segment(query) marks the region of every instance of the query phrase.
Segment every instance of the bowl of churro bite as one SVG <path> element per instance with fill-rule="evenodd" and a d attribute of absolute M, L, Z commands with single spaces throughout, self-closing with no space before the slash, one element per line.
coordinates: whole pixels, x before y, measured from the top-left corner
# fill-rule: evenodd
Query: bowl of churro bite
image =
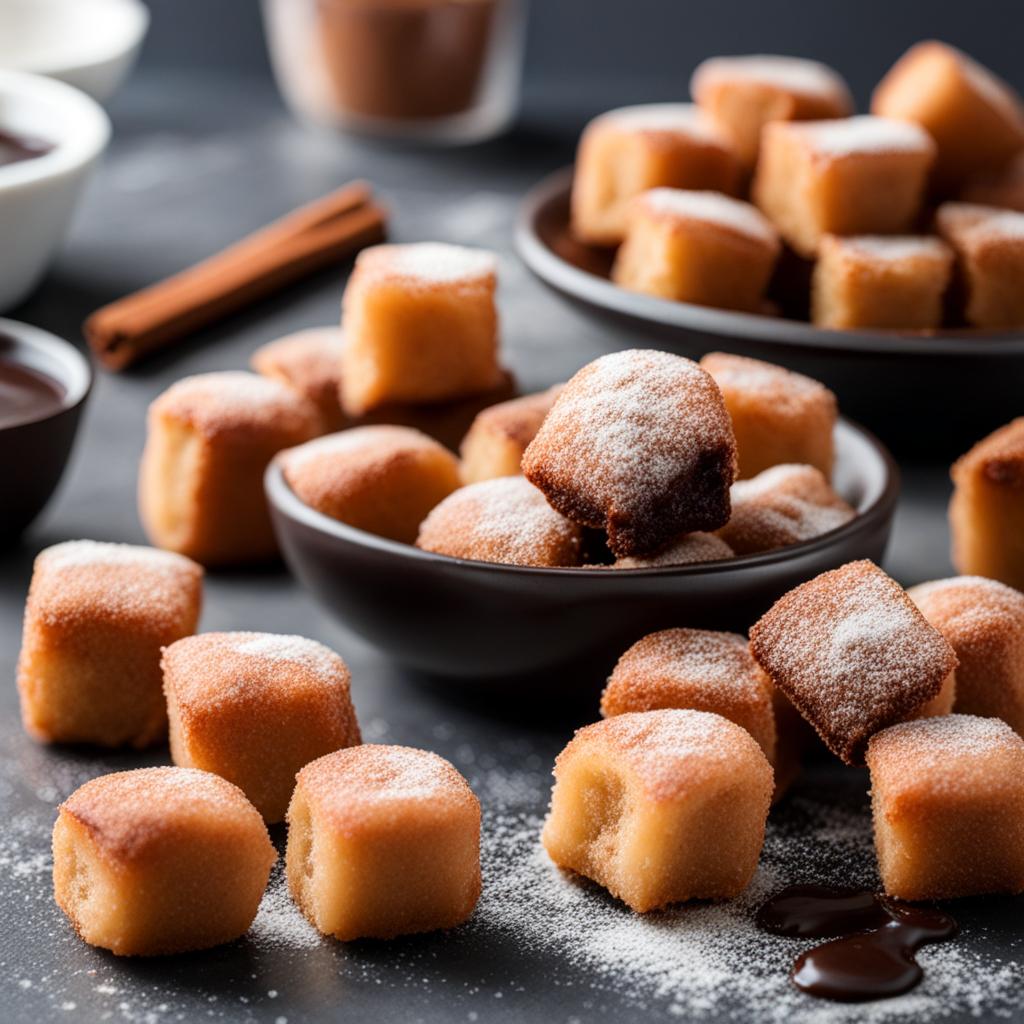
<path fill-rule="evenodd" d="M 914 440 L 903 424 L 915 415 L 917 398 L 903 394 L 901 374 L 913 372 L 920 392 L 976 385 L 987 390 L 991 418 L 961 424 L 938 423 L 932 438 L 964 440 L 1012 416 L 1024 370 L 1024 100 L 999 76 L 951 46 L 933 41 L 916 44 L 893 65 L 873 91 L 868 113 L 857 114 L 851 92 L 837 71 L 811 59 L 761 55 L 709 58 L 695 69 L 690 84 L 691 101 L 656 103 L 610 110 L 585 125 L 574 166 L 543 181 L 524 201 L 517 230 L 518 252 L 540 279 L 587 314 L 617 328 L 642 329 L 686 356 L 716 348 L 781 362 L 839 388 L 856 418 L 902 441 Z"/>

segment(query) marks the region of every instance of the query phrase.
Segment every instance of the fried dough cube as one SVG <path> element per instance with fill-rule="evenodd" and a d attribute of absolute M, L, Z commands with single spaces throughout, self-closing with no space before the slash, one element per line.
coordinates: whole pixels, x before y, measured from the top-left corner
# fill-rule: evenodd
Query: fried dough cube
<path fill-rule="evenodd" d="M 985 205 L 1024 212 L 1024 153 L 1021 153 L 1005 166 L 993 173 L 976 175 L 966 182 L 959 195 L 959 199 L 964 202 Z"/>
<path fill-rule="evenodd" d="M 434 753 L 405 747 L 366 744 L 322 757 L 300 771 L 288 815 L 286 870 L 291 892 L 300 909 L 319 931 L 344 941 L 366 938 L 385 938 L 454 927 L 471 916 L 481 890 L 480 852 L 480 804 L 463 777 L 451 764 Z"/>
<path fill-rule="evenodd" d="M 735 553 L 727 543 L 714 533 L 692 532 L 682 536 L 655 555 L 643 557 L 620 557 L 613 563 L 612 568 L 619 569 L 652 568 L 693 564 L 726 559 L 734 557 Z"/>
<path fill-rule="evenodd" d="M 84 784 L 61 804 L 53 835 L 53 875 L 55 900 L 84 941 L 122 956 L 148 956 L 204 949 L 234 940 L 246 932 L 255 916 L 277 856 L 260 815 L 236 786 L 211 773 L 183 768 L 154 767 L 103 775 Z"/>
<path fill-rule="evenodd" d="M 111 747 L 129 745 L 142 748 L 166 736 L 167 720 L 160 671 L 160 648 L 196 631 L 201 607 L 203 573 L 201 567 L 183 556 L 146 547 L 81 540 L 62 543 L 43 550 L 36 559 L 25 614 L 17 677 L 24 728 L 37 739 L 48 742 L 85 742 Z"/>
<path fill-rule="evenodd" d="M 773 789 L 773 772 L 759 745 L 745 729 L 714 713 L 694 710 L 668 709 L 621 714 L 580 729 L 556 760 L 551 806 L 541 839 L 553 862 L 595 881 L 639 914 L 690 899 L 727 899 L 739 895 L 753 876 L 763 843 L 764 829 Z"/>

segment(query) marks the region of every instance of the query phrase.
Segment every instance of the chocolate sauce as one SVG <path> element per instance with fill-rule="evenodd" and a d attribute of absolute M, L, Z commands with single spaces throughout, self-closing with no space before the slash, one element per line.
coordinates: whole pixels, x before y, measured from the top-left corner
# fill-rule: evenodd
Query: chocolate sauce
<path fill-rule="evenodd" d="M 52 144 L 40 138 L 18 135 L 0 128 L 0 166 L 11 164 L 44 156 L 54 148 Z"/>
<path fill-rule="evenodd" d="M 806 938 L 833 938 L 799 955 L 790 974 L 795 985 L 811 995 L 843 1002 L 858 1002 L 888 998 L 907 992 L 920 982 L 924 973 L 913 956 L 922 945 L 952 938 L 959 929 L 952 917 L 934 908 L 914 906 L 866 891 L 811 885 L 795 885 L 780 892 L 760 908 L 755 919 L 759 927 L 774 934 Z"/>
<path fill-rule="evenodd" d="M 17 362 L 0 358 L 0 429 L 6 428 L 48 417 L 65 407 L 66 391 L 59 382 L 41 372 Z"/>

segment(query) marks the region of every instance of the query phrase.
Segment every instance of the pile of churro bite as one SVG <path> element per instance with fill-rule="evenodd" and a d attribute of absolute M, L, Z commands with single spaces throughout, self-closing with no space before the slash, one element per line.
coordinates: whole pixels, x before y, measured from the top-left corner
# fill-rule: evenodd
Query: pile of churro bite
<path fill-rule="evenodd" d="M 615 250 L 611 278 L 623 288 L 663 298 L 738 311 L 807 319 L 825 328 L 931 330 L 947 325 L 997 329 L 1024 327 L 1024 101 L 1007 83 L 957 49 L 934 40 L 913 46 L 876 85 L 868 114 L 857 115 L 847 86 L 836 72 L 815 60 L 759 55 L 711 58 L 696 68 L 689 85 L 693 103 L 660 103 L 611 110 L 588 123 L 579 144 L 572 191 L 571 230 L 578 242 Z"/>

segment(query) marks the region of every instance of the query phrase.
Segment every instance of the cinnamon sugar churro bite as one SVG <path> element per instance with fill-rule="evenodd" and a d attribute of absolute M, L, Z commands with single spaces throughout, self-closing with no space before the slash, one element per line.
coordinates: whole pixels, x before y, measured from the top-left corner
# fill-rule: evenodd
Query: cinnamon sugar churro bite
<path fill-rule="evenodd" d="M 157 767 L 108 774 L 85 783 L 61 804 L 53 835 L 53 877 L 56 902 L 84 941 L 122 956 L 147 956 L 201 950 L 230 941 L 244 934 L 254 919 L 276 855 L 261 816 L 235 785 L 211 773 L 181 768 Z"/>
<path fill-rule="evenodd" d="M 167 719 L 161 684 L 160 648 L 194 632 L 200 619 L 202 567 L 182 556 L 145 547 L 82 540 L 62 543 L 44 550 L 36 559 L 24 619 L 22 647 L 18 663 L 18 683 L 24 727 L 36 738 L 48 742 L 86 742 L 111 747 L 126 745 L 146 747 L 166 735 Z"/>
<path fill-rule="evenodd" d="M 320 512 L 362 530 L 410 544 L 415 541 L 419 526 L 429 511 L 460 485 L 458 460 L 441 444 L 411 428 L 392 426 L 367 426 L 334 433 L 281 453 L 279 460 L 286 482 L 301 500 Z"/>
<path fill-rule="evenodd" d="M 642 557 L 638 556 L 629 556 L 616 559 L 612 567 L 618 569 L 652 568 L 694 564 L 731 558 L 736 554 L 731 547 L 715 533 L 694 532 L 685 534 L 654 555 Z"/>
<path fill-rule="evenodd" d="M 156 546 L 182 553 L 205 565 L 227 565 L 271 558 L 278 551 L 263 491 L 263 472 L 276 452 L 315 437 L 322 427 L 316 405 L 280 382 L 247 372 L 217 372 L 188 377 L 171 386 L 150 405 L 147 437 L 139 477 L 139 509 L 146 532 Z"/>
<path fill-rule="evenodd" d="M 434 753 L 406 747 L 368 744 L 324 756 L 300 771 L 288 813 L 287 876 L 292 895 L 301 910 L 319 931 L 344 941 L 366 938 L 385 938 L 454 927 L 470 917 L 480 895 L 480 804 L 461 774 L 448 762 Z"/>
<path fill-rule="evenodd" d="M 205 633 L 180 640 L 164 650 L 162 666 L 170 725 L 171 753 L 176 765 L 214 772 L 238 786 L 270 824 L 285 817 L 297 770 L 324 754 L 360 743 L 360 733 L 350 695 L 350 674 L 343 660 L 326 646 L 305 638 L 263 633 Z"/>
<path fill-rule="evenodd" d="M 684 532 L 715 530 L 729 519 L 729 487 L 735 475 L 736 458 L 734 433 L 720 390 L 710 376 L 690 360 L 660 351 L 628 350 L 600 358 L 584 367 L 567 383 L 527 450 L 522 461 L 523 474 L 543 492 L 554 508 L 581 525 L 607 530 L 610 550 L 618 557 L 655 554 Z"/>

